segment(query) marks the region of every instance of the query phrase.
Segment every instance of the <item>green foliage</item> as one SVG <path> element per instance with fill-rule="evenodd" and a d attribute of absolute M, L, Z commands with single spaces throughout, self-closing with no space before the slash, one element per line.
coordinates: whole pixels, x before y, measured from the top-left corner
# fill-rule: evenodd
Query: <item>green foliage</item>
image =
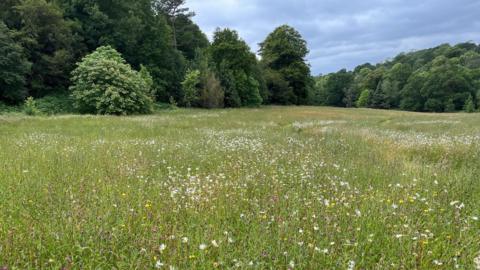
<path fill-rule="evenodd" d="M 270 92 L 270 98 L 269 102 L 273 104 L 292 105 L 296 99 L 296 96 L 292 88 L 287 80 L 278 72 L 272 69 L 268 68 L 264 70 L 265 81 Z"/>
<path fill-rule="evenodd" d="M 142 64 L 139 73 L 140 77 L 145 81 L 146 85 L 146 89 L 149 89 L 149 94 L 152 99 L 155 100 L 154 82 L 153 78 L 148 70 L 148 68 L 143 65 Z"/>
<path fill-rule="evenodd" d="M 6 104 L 1 101 L 0 102 L 0 114 L 9 113 L 18 113 L 22 112 L 22 110 L 23 104 L 19 105 L 14 105 Z"/>
<path fill-rule="evenodd" d="M 73 68 L 75 60 L 75 54 L 73 46 L 77 41 L 76 37 L 72 32 L 72 24 L 68 21 L 64 19 L 64 15 L 61 9 L 55 2 L 43 0 L 25 0 L 15 7 L 21 22 L 18 30 L 22 43 L 28 54 L 29 61 L 33 63 L 31 74 L 28 78 L 28 82 L 29 94 L 37 98 L 52 93 L 66 90 L 69 82 L 69 73 Z"/>
<path fill-rule="evenodd" d="M 331 74 L 328 78 L 325 84 L 325 91 L 326 95 L 324 104 L 328 106 L 337 106 L 344 107 L 345 105 L 344 103 L 345 93 L 350 87 L 353 80 L 353 75 L 351 72 L 347 72 L 345 69 L 335 73 Z"/>
<path fill-rule="evenodd" d="M 72 73 L 72 83 L 71 90 L 75 101 L 75 105 L 82 113 L 124 115 L 133 114 L 149 113 L 152 109 L 152 100 L 149 95 L 148 83 L 142 77 L 140 73 L 133 70 L 116 50 L 108 46 L 104 46 L 99 48 L 94 52 L 87 56 L 79 63 L 77 68 Z"/>
<path fill-rule="evenodd" d="M 361 108 L 368 107 L 370 103 L 370 90 L 366 89 L 362 91 L 361 94 L 356 103 L 357 107 Z"/>
<path fill-rule="evenodd" d="M 36 102 L 33 97 L 28 97 L 25 101 L 23 109 L 23 111 L 26 115 L 33 116 L 37 115 L 40 113 L 36 105 Z"/>
<path fill-rule="evenodd" d="M 224 108 L 224 103 L 225 95 L 224 90 L 221 85 L 221 82 L 217 79 L 212 71 L 207 70 L 205 74 L 202 78 L 202 83 L 203 87 L 200 91 L 198 99 L 200 107 L 209 109 L 216 108 Z"/>
<path fill-rule="evenodd" d="M 28 96 L 34 97 L 40 103 L 42 97 L 63 95 L 68 88 L 71 71 L 75 68 L 74 63 L 100 46 L 113 46 L 135 70 L 140 70 L 139 74 L 149 90 L 145 95 L 161 103 L 167 103 L 173 100 L 181 106 L 203 106 L 199 98 L 202 94 L 214 97 L 215 102 L 205 102 L 205 104 L 222 104 L 227 107 L 257 106 L 263 103 L 268 104 L 323 105 L 353 107 L 365 89 L 369 90 L 369 108 L 400 109 L 418 111 L 462 111 L 471 95 L 474 107 L 480 107 L 480 95 L 474 92 L 480 88 L 480 46 L 470 42 L 455 45 L 443 44 L 435 48 L 397 55 L 394 59 L 375 65 L 368 63 L 360 65 L 351 72 L 344 70 L 312 79 L 310 72 L 310 67 L 305 59 L 309 51 L 307 43 L 297 30 L 287 25 L 282 25 L 269 34 L 260 45 L 261 62 L 235 30 L 217 28 L 212 45 L 192 19 L 195 14 L 188 8 L 186 0 L 126 0 L 122 1 L 102 0 L 2 0 L 0 4 L 0 79 L 0 100 L 8 104 L 20 103 Z M 196 89 L 181 84 L 188 81 L 187 70 L 199 70 Z M 108 89 L 109 102 L 118 106 L 126 101 L 114 94 L 119 90 Z M 122 113 L 96 103 L 85 105 L 89 111 L 96 111 L 97 104 L 110 113 Z M 205 86 L 208 80 L 214 86 L 212 94 Z M 215 100 L 223 94 L 223 103 Z M 47 113 L 58 111 L 48 107 Z M 220 81 L 220 88 L 215 85 L 216 80 Z"/>
<path fill-rule="evenodd" d="M 464 111 L 468 113 L 472 113 L 475 112 L 476 108 L 475 109 L 475 104 L 472 96 L 470 94 L 464 106 Z"/>
<path fill-rule="evenodd" d="M 182 85 L 184 93 L 184 102 L 186 106 L 186 107 L 190 107 L 194 105 L 196 102 L 198 98 L 198 93 L 200 81 L 200 71 L 198 70 L 191 70 L 187 72 L 185 79 L 182 83 Z"/>
<path fill-rule="evenodd" d="M 170 107 L 175 109 L 178 108 L 178 104 L 174 97 L 172 96 L 170 96 L 169 101 Z"/>
<path fill-rule="evenodd" d="M 329 76 L 320 76 L 314 78 L 314 86 L 312 96 L 312 100 L 311 100 L 313 105 L 325 105 L 327 94 L 325 90 L 325 86 Z"/>
<path fill-rule="evenodd" d="M 477 106 L 477 107 L 480 111 L 480 90 L 478 90 L 476 94 Z"/>
<path fill-rule="evenodd" d="M 352 73 L 353 79 L 349 78 L 346 71 L 342 71 L 318 77 L 316 81 L 323 81 L 321 85 L 316 85 L 316 98 L 321 97 L 322 101 L 317 103 L 335 106 L 350 106 L 355 98 L 359 96 L 360 92 L 366 89 L 370 90 L 370 100 L 367 107 L 385 109 L 394 109 L 399 108 L 405 110 L 438 112 L 462 110 L 469 96 L 472 96 L 475 106 L 474 89 L 478 89 L 480 80 L 480 58 L 477 45 L 472 43 L 464 43 L 453 46 L 446 44 L 430 49 L 399 55 L 392 60 L 375 66 L 367 63 L 356 67 Z"/>
<path fill-rule="evenodd" d="M 449 98 L 451 99 L 448 99 L 445 105 L 445 112 L 455 112 L 456 109 L 455 106 L 453 99 Z"/>
<path fill-rule="evenodd" d="M 269 73 L 266 78 L 266 84 L 271 86 L 269 89 L 271 98 L 270 102 L 280 104 L 307 104 L 311 102 L 307 99 L 311 98 L 310 92 L 315 82 L 311 79 L 309 66 L 305 63 L 305 58 L 309 51 L 306 42 L 297 30 L 287 25 L 283 25 L 274 30 L 260 45 L 260 54 L 262 57 L 262 65 L 268 70 L 264 73 Z M 284 81 L 288 83 L 288 88 L 284 87 L 280 81 Z M 267 81 L 272 78 L 275 81 Z M 271 73 L 279 73 L 276 75 Z"/>
<path fill-rule="evenodd" d="M 214 40 L 210 49 L 210 56 L 218 75 L 223 88 L 225 89 L 225 105 L 229 107 L 252 106 L 259 106 L 263 101 L 260 94 L 260 83 L 255 79 L 258 74 L 256 74 L 258 64 L 255 56 L 250 50 L 247 44 L 239 37 L 237 32 L 229 29 L 218 29 L 214 34 Z"/>
<path fill-rule="evenodd" d="M 67 17 L 75 19 L 77 24 L 76 33 L 83 38 L 82 46 L 90 52 L 103 45 L 110 45 L 118 50 L 135 69 L 140 69 L 140 64 L 146 66 L 154 81 L 153 91 L 158 102 L 168 102 L 170 96 L 174 96 L 176 100 L 181 100 L 183 96 L 181 85 L 185 72 L 186 61 L 181 52 L 175 49 L 172 43 L 174 32 L 169 23 L 169 16 L 152 8 L 156 1 L 146 0 L 125 0 L 121 1 L 99 0 L 94 1 L 86 0 L 65 1 L 61 0 L 64 4 Z M 192 48 L 189 47 L 186 41 L 187 50 L 194 50 L 196 44 L 191 44 Z"/>
<path fill-rule="evenodd" d="M 423 72 L 415 72 L 409 79 L 406 85 L 403 89 L 401 93 L 401 97 L 400 108 L 404 110 L 418 111 L 422 111 L 424 107 L 425 99 L 421 94 L 421 90 L 423 87 L 427 77 L 429 73 Z"/>
<path fill-rule="evenodd" d="M 13 40 L 13 34 L 0 20 L 0 101 L 3 101 L 11 103 L 16 103 L 25 99 L 28 90 L 25 87 L 27 73 L 29 74 L 31 65 L 25 57 L 23 48 Z"/>
<path fill-rule="evenodd" d="M 47 115 L 68 114 L 77 112 L 74 106 L 74 100 L 70 95 L 66 94 L 57 94 L 55 95 L 51 95 L 40 98 L 35 100 L 36 106 L 41 113 Z"/>
<path fill-rule="evenodd" d="M 195 57 L 195 51 L 199 49 L 205 49 L 210 45 L 208 39 L 198 26 L 191 20 L 189 16 L 181 15 L 176 18 L 175 26 L 176 24 L 176 31 L 177 49 L 181 51 L 187 60 L 193 60 Z"/>

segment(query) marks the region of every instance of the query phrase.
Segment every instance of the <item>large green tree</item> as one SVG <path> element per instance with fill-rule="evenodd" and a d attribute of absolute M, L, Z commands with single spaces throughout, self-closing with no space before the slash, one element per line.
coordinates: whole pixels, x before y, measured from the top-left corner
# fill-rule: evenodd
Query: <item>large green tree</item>
<path fill-rule="evenodd" d="M 270 103 L 287 104 L 308 104 L 311 97 L 310 92 L 312 90 L 314 82 L 310 74 L 310 67 L 306 62 L 305 58 L 309 52 L 306 42 L 298 31 L 287 25 L 283 25 L 274 30 L 260 45 L 260 54 L 262 58 L 262 63 L 269 75 L 268 78 L 276 80 L 266 82 L 270 86 Z M 288 88 L 280 87 L 282 80 L 288 82 Z M 278 73 L 278 75 L 272 75 L 272 73 Z"/>
<path fill-rule="evenodd" d="M 63 11 L 57 4 L 43 0 L 23 0 L 19 5 L 12 7 L 21 20 L 18 30 L 20 39 L 28 55 L 29 61 L 33 63 L 32 71 L 27 80 L 27 84 L 31 95 L 37 97 L 65 90 L 69 83 L 69 73 L 73 68 L 75 60 L 75 54 L 73 48 L 76 39 L 72 32 L 72 26 L 70 22 L 64 19 Z"/>
<path fill-rule="evenodd" d="M 176 39 L 177 49 L 184 55 L 187 60 L 193 60 L 195 57 L 195 53 L 197 49 L 205 49 L 210 45 L 207 37 L 201 30 L 198 25 L 193 22 L 188 16 L 183 15 L 179 15 L 176 21 Z"/>
<path fill-rule="evenodd" d="M 12 31 L 7 28 L 1 21 L 0 24 L 0 100 L 10 103 L 17 103 L 23 100 L 27 95 L 27 89 L 25 88 L 26 80 L 26 76 L 29 74 L 31 65 L 26 58 L 24 50 L 18 43 L 14 41 Z"/>
<path fill-rule="evenodd" d="M 344 102 L 345 96 L 345 92 L 350 88 L 353 81 L 353 74 L 344 69 L 336 73 L 331 74 L 328 78 L 325 84 L 325 91 L 326 95 L 324 104 L 330 106 L 338 106 L 343 107 L 347 105 Z"/>
<path fill-rule="evenodd" d="M 260 83 L 254 78 L 259 74 L 255 74 L 257 63 L 256 57 L 250 50 L 249 46 L 241 39 L 236 31 L 228 29 L 218 29 L 214 34 L 214 40 L 210 48 L 210 52 L 211 58 L 220 80 L 225 90 L 225 105 L 229 107 L 252 106 L 256 106 L 262 104 L 262 99 L 260 93 Z"/>

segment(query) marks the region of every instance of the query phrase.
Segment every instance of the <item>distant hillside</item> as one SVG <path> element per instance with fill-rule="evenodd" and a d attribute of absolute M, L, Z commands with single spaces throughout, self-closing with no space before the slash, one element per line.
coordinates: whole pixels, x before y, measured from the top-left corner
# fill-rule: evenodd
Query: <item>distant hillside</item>
<path fill-rule="evenodd" d="M 438 112 L 465 111 L 472 112 L 480 107 L 480 45 L 470 42 L 453 45 L 446 44 L 433 48 L 407 53 L 401 53 L 391 60 L 374 66 L 368 63 L 358 66 L 352 71 L 342 70 L 338 72 L 316 77 L 316 84 L 313 95 L 314 104 L 331 106 L 350 107 L 364 107 L 384 109 L 400 109 L 414 111 Z"/>

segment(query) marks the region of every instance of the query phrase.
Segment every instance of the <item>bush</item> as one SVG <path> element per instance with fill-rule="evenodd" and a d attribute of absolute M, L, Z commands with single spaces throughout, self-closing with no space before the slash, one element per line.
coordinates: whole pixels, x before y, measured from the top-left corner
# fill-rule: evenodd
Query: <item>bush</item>
<path fill-rule="evenodd" d="M 51 95 L 36 100 L 36 106 L 41 113 L 47 115 L 64 114 L 75 113 L 76 111 L 74 108 L 74 101 L 72 97 L 66 94 L 59 94 L 55 95 Z"/>
<path fill-rule="evenodd" d="M 98 47 L 95 52 L 87 56 L 79 63 L 77 68 L 72 73 L 72 80 L 73 86 L 70 87 L 76 108 L 83 113 L 123 115 L 152 113 L 152 109 L 153 101 L 150 95 L 149 82 L 146 82 L 142 75 L 131 68 L 117 51 L 109 46 Z"/>
<path fill-rule="evenodd" d="M 200 83 L 200 71 L 196 70 L 192 70 L 187 72 L 185 79 L 182 83 L 182 87 L 184 92 L 184 102 L 186 106 L 186 107 L 190 107 L 194 105 L 198 98 L 198 87 Z"/>
<path fill-rule="evenodd" d="M 473 99 L 474 98 L 470 95 L 467 100 L 464 106 L 464 108 L 465 112 L 470 113 L 476 112 L 475 111 L 475 105 Z"/>
<path fill-rule="evenodd" d="M 0 101 L 0 114 L 7 113 L 17 113 L 22 111 L 21 107 L 14 105 L 16 106 L 6 104 Z"/>
<path fill-rule="evenodd" d="M 220 82 L 212 71 L 207 71 L 204 78 L 202 83 L 203 87 L 200 92 L 199 99 L 199 105 L 204 108 L 223 108 L 224 104 L 225 94 Z"/>
<path fill-rule="evenodd" d="M 23 110 L 26 115 L 34 116 L 39 114 L 40 113 L 37 107 L 36 108 L 36 103 L 33 97 L 28 97 L 25 102 Z"/>
<path fill-rule="evenodd" d="M 429 98 L 425 103 L 424 110 L 430 112 L 443 112 L 446 110 L 446 106 L 438 99 L 434 98 Z"/>
<path fill-rule="evenodd" d="M 453 99 L 449 98 L 451 99 L 448 99 L 445 105 L 445 112 L 454 112 L 456 111 L 455 104 L 453 100 Z"/>
<path fill-rule="evenodd" d="M 368 106 L 370 102 L 370 91 L 368 90 L 363 90 L 359 98 L 356 103 L 357 107 L 361 108 L 364 107 L 368 107 Z"/>

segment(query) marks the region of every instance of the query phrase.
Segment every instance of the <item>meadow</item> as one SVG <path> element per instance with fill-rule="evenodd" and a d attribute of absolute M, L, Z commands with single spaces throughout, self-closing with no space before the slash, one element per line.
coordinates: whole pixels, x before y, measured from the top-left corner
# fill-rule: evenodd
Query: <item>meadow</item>
<path fill-rule="evenodd" d="M 345 109 L 302 107 L 267 107 L 258 109 L 212 110 L 180 110 L 163 111 L 151 116 L 114 117 L 104 116 L 79 116 L 29 117 L 18 115 L 0 115 L 0 269 L 350 269 L 480 269 L 480 114 L 429 114 L 361 109 Z"/>

